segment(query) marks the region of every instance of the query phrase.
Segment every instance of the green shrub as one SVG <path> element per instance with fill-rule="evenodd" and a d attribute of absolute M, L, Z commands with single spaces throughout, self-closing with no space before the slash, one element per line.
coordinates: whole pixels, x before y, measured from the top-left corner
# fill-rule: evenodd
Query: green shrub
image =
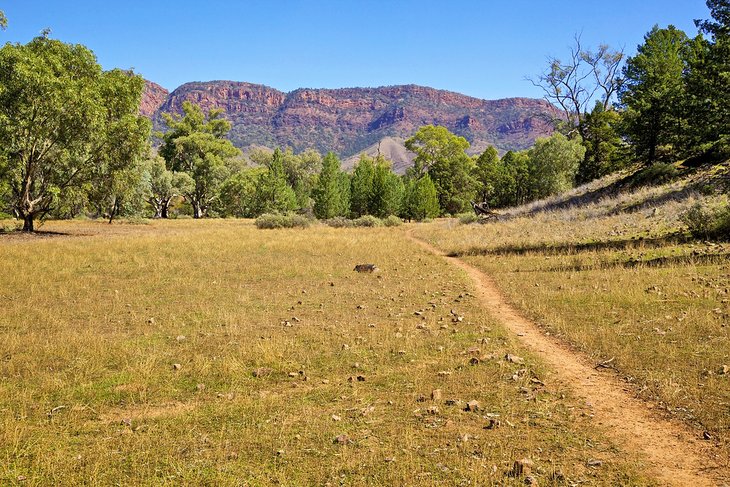
<path fill-rule="evenodd" d="M 330 219 L 324 220 L 324 223 L 329 226 L 335 228 L 350 228 L 354 226 L 353 220 L 345 218 L 346 217 L 335 217 Z"/>
<path fill-rule="evenodd" d="M 352 221 L 355 227 L 378 227 L 383 225 L 383 221 L 378 218 L 371 215 L 365 215 Z"/>
<path fill-rule="evenodd" d="M 255 223 L 258 229 L 264 229 L 295 228 L 308 228 L 311 224 L 311 220 L 303 216 L 294 214 L 287 214 L 269 213 L 267 214 L 263 214 L 256 219 Z"/>
<path fill-rule="evenodd" d="M 457 215 L 458 219 L 461 224 L 470 224 L 474 223 L 478 221 L 478 217 L 474 212 L 470 212 L 468 213 L 463 213 L 459 215 Z"/>
<path fill-rule="evenodd" d="M 730 205 L 726 204 L 720 208 L 714 209 L 705 208 L 699 203 L 698 203 L 681 215 L 680 219 L 686 226 L 692 236 L 699 239 L 705 239 L 716 238 L 725 240 L 730 239 Z"/>
<path fill-rule="evenodd" d="M 390 215 L 381 221 L 386 227 L 391 227 L 400 226 L 403 222 L 400 218 L 394 215 Z"/>
<path fill-rule="evenodd" d="M 676 177 L 679 172 L 675 164 L 658 162 L 639 171 L 632 176 L 631 181 L 631 186 L 636 187 L 648 185 L 659 185 L 670 181 Z"/>

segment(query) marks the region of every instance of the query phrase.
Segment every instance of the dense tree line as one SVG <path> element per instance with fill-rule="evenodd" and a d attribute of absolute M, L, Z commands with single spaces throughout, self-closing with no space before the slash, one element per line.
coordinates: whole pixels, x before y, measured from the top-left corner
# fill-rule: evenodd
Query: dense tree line
<path fill-rule="evenodd" d="M 150 122 L 138 113 L 144 80 L 130 72 L 119 70 L 103 71 L 90 49 L 41 36 L 24 45 L 8 43 L 0 49 L 0 212 L 23 221 L 23 230 L 32 231 L 38 218 L 71 218 L 81 215 L 109 218 L 137 215 L 161 218 L 187 214 L 196 217 L 253 217 L 266 213 L 296 212 L 321 218 L 397 215 L 403 219 L 418 220 L 470 211 L 473 201 L 486 202 L 495 207 L 517 205 L 554 194 L 615 171 L 634 159 L 649 163 L 705 155 L 725 159 L 730 153 L 730 0 L 707 0 L 712 20 L 696 21 L 700 34 L 692 39 L 673 26 L 650 29 L 633 57 L 603 46 L 594 51 L 583 49 L 578 38 L 567 62 L 551 58 L 548 70 L 534 81 L 563 113 L 553 137 L 538 139 L 531 149 L 501 155 L 491 146 L 478 155 L 469 155 L 470 142 L 440 126 L 424 125 L 404 143 L 415 159 L 404 175 L 396 175 L 385 157 L 362 155 L 350 173 L 343 171 L 335 153 L 323 155 L 311 150 L 296 154 L 291 149 L 255 150 L 245 155 L 226 138 L 231 126 L 220 110 L 205 111 L 186 102 L 180 115 L 165 115 L 167 131 L 157 136 L 161 143 L 157 149 L 150 148 Z M 0 28 L 7 22 L 0 11 Z"/>

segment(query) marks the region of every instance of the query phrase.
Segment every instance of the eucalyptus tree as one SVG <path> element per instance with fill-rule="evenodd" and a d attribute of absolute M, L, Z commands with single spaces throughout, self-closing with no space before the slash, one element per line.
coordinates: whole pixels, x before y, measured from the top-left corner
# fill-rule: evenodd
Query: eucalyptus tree
<path fill-rule="evenodd" d="M 474 161 L 465 152 L 471 146 L 466 139 L 450 132 L 447 128 L 440 126 L 427 125 L 421 127 L 412 137 L 406 140 L 405 145 L 407 149 L 415 154 L 413 167 L 409 169 L 408 174 L 414 179 L 419 179 L 427 172 L 437 190 L 440 205 L 442 212 L 450 214 L 457 214 L 470 208 L 470 201 L 474 199 L 477 188 L 477 182 L 474 177 L 475 167 Z"/>
<path fill-rule="evenodd" d="M 624 51 L 611 49 L 608 45 L 602 44 L 594 51 L 583 46 L 580 36 L 576 35 L 567 58 L 549 57 L 547 69 L 535 78 L 527 78 L 536 86 L 543 90 L 545 99 L 559 107 L 563 113 L 563 124 L 568 124 L 565 131 L 569 136 L 576 132 L 585 138 L 584 118 L 594 101 L 600 102 L 604 110 L 608 110 L 621 84 L 620 68 L 624 58 Z"/>
<path fill-rule="evenodd" d="M 206 116 L 200 107 L 185 100 L 182 106 L 183 116 L 162 114 L 169 129 L 163 136 L 163 143 L 159 152 L 166 162 L 169 169 L 175 172 L 183 172 L 189 175 L 193 183 L 185 188 L 183 195 L 193 208 L 194 218 L 202 218 L 218 196 L 218 190 L 221 184 L 230 174 L 229 165 L 232 158 L 241 153 L 225 136 L 231 129 L 231 123 L 223 118 L 223 111 L 219 109 L 210 110 Z"/>
<path fill-rule="evenodd" d="M 0 176 L 9 190 L 9 203 L 17 217 L 23 219 L 23 231 L 33 231 L 35 221 L 45 216 L 58 206 L 60 194 L 88 184 L 99 171 L 115 171 L 124 170 L 134 164 L 147 148 L 150 129 L 150 122 L 138 113 L 144 82 L 142 78 L 121 70 L 103 71 L 92 51 L 81 45 L 66 44 L 43 35 L 25 44 L 5 44 L 0 50 Z"/>

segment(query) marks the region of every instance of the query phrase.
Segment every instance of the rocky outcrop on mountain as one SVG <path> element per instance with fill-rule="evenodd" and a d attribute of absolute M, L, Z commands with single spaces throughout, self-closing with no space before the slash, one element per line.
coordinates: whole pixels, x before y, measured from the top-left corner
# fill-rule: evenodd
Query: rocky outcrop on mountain
<path fill-rule="evenodd" d="M 170 92 L 158 84 L 145 80 L 145 86 L 140 105 L 140 114 L 150 118 L 154 116 L 159 109 L 167 99 Z"/>
<path fill-rule="evenodd" d="M 532 145 L 536 138 L 550 135 L 553 130 L 552 121 L 560 115 L 555 107 L 543 100 L 524 98 L 484 100 L 452 92 L 414 85 L 391 86 L 378 88 L 300 89 L 287 93 L 262 85 L 228 81 L 188 82 L 170 93 L 151 115 L 157 128 L 163 128 L 161 112 L 181 113 L 182 102 L 187 101 L 200 105 L 205 111 L 222 108 L 233 127 L 229 136 L 233 143 L 242 148 L 254 144 L 267 147 L 288 146 L 297 151 L 313 148 L 321 152 L 333 151 L 346 158 L 372 148 L 387 138 L 391 146 L 394 140 L 402 140 L 412 135 L 420 126 L 428 124 L 441 125 L 469 140 L 474 151 L 480 151 L 492 144 L 501 151 L 524 149 Z M 147 112 L 161 92 L 157 90 L 145 95 L 143 113 Z M 150 82 L 148 89 L 157 86 Z M 400 165 L 406 161 L 393 161 Z"/>

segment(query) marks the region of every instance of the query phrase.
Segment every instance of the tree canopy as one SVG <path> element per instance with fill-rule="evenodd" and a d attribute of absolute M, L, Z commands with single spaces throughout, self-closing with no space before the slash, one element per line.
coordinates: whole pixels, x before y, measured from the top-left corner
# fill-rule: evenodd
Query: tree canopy
<path fill-rule="evenodd" d="M 163 135 L 163 144 L 160 149 L 160 154 L 166 161 L 168 168 L 176 172 L 183 172 L 189 175 L 193 182 L 183 194 L 192 206 L 195 218 L 203 217 L 217 197 L 219 186 L 229 174 L 228 167 L 229 160 L 240 153 L 225 136 L 231 128 L 230 122 L 224 119 L 222 110 L 211 110 L 206 116 L 200 107 L 187 101 L 183 103 L 183 116 L 164 114 L 164 119 L 170 130 Z"/>
<path fill-rule="evenodd" d="M 7 44 L 0 49 L 0 174 L 8 187 L 13 211 L 24 223 L 23 230 L 34 230 L 34 220 L 46 216 L 58 203 L 61 192 L 87 184 L 98 172 L 123 170 L 136 162 L 146 149 L 150 130 L 150 122 L 137 114 L 144 82 L 142 78 L 121 70 L 103 71 L 92 52 L 83 46 L 67 44 L 41 35 L 27 44 Z"/>

